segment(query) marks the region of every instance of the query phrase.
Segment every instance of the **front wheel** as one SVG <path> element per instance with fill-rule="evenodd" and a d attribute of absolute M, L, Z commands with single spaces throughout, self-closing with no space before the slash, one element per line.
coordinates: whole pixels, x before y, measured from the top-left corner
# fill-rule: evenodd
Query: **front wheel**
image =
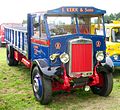
<path fill-rule="evenodd" d="M 107 96 L 111 93 L 113 86 L 113 78 L 112 73 L 100 72 L 102 73 L 98 73 L 100 82 L 98 82 L 100 83 L 95 86 L 92 86 L 91 89 L 94 94 L 97 94 L 101 96 Z"/>
<path fill-rule="evenodd" d="M 51 103 L 52 95 L 52 89 L 51 80 L 49 79 L 44 78 L 40 73 L 40 72 L 37 66 L 35 67 L 34 68 L 32 72 L 32 86 L 34 94 L 35 97 L 37 101 L 38 101 L 42 104 L 44 105 L 49 103 L 50 101 Z"/>

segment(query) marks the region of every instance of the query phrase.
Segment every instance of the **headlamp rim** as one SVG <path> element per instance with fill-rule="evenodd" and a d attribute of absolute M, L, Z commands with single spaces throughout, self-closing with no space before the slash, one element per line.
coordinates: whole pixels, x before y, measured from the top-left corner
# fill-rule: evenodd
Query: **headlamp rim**
<path fill-rule="evenodd" d="M 67 53 L 63 52 L 60 56 L 60 59 L 63 64 L 64 62 L 64 64 L 69 62 L 69 55 Z M 64 56 L 62 55 L 67 55 L 67 61 L 65 63 L 62 58 Z"/>
<path fill-rule="evenodd" d="M 97 61 L 102 61 L 104 59 L 104 55 L 103 51 L 99 51 L 96 53 L 96 57 Z M 99 55 L 101 56 L 102 55 L 103 56 L 102 60 L 100 60 L 98 59 Z"/>

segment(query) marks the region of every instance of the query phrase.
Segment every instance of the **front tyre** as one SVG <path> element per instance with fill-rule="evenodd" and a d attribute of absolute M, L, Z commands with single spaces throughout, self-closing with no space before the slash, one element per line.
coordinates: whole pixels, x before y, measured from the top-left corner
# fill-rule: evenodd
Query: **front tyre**
<path fill-rule="evenodd" d="M 34 94 L 35 97 L 37 101 L 38 101 L 42 104 L 44 105 L 49 103 L 50 101 L 51 103 L 52 97 L 52 89 L 51 80 L 49 79 L 44 78 L 40 73 L 40 72 L 37 66 L 35 67 L 34 68 L 32 72 L 32 86 Z"/>
<path fill-rule="evenodd" d="M 95 86 L 92 86 L 91 89 L 94 94 L 97 94 L 101 96 L 107 96 L 111 93 L 113 86 L 113 78 L 112 73 L 107 73 L 103 71 L 104 72 L 98 73 L 100 82 L 98 82 L 100 83 Z"/>

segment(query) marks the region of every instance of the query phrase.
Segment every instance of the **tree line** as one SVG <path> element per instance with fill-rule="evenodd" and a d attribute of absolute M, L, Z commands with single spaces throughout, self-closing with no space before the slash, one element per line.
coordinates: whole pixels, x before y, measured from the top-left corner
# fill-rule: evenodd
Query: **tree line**
<path fill-rule="evenodd" d="M 106 14 L 104 17 L 105 22 L 111 22 L 113 20 L 119 20 L 120 22 L 120 12 L 118 13 L 113 13 L 115 14 L 112 13 L 109 15 Z M 26 24 L 27 22 L 27 20 L 23 20 L 23 22 L 21 23 Z"/>
<path fill-rule="evenodd" d="M 109 22 L 113 20 L 119 20 L 120 22 L 120 12 L 118 13 L 113 13 L 115 14 L 111 13 L 110 15 L 106 15 L 104 16 L 105 22 Z"/>

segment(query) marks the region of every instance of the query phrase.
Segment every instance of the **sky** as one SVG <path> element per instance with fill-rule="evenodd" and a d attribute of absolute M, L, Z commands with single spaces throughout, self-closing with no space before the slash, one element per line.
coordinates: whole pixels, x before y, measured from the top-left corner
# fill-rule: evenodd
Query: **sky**
<path fill-rule="evenodd" d="M 15 23 L 13 22 L 18 23 L 20 23 L 24 20 L 22 19 L 26 19 L 27 15 L 27 13 L 37 12 L 42 11 L 53 9 L 63 6 L 93 6 L 97 8 L 102 9 L 107 11 L 107 14 L 113 13 L 117 13 L 120 12 L 120 0 L 2 0 L 0 4 L 0 24 L 3 23 L 12 23 L 10 22 Z"/>

